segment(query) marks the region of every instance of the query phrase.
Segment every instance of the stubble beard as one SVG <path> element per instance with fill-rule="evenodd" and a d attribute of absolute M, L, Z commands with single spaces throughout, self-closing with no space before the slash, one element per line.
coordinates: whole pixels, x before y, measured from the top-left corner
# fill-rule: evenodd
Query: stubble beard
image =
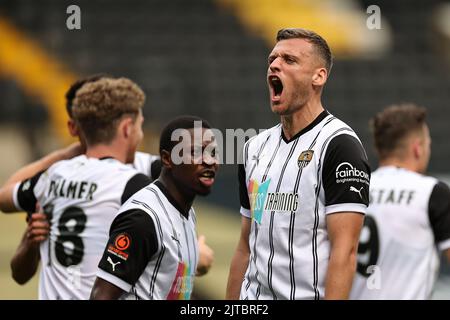
<path fill-rule="evenodd" d="M 303 101 L 307 99 L 303 99 L 301 98 L 305 96 L 300 93 L 298 93 L 293 96 L 291 100 L 291 104 L 290 102 L 285 109 L 279 110 L 273 110 L 274 113 L 282 117 L 288 117 L 286 118 L 292 117 L 292 115 L 298 112 L 305 105 L 306 101 Z"/>

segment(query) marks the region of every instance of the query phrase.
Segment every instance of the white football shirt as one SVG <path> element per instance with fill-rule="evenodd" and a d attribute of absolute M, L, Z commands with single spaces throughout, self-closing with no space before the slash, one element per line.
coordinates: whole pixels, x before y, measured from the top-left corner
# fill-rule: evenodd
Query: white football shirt
<path fill-rule="evenodd" d="M 392 166 L 384 166 L 376 170 L 372 176 L 370 190 L 370 202 L 361 235 L 358 253 L 358 265 L 350 297 L 354 299 L 427 299 L 431 296 L 439 267 L 439 259 L 438 250 L 445 250 L 450 248 L 450 190 L 446 185 L 434 178 L 416 173 L 405 169 Z"/>
<path fill-rule="evenodd" d="M 40 254 L 42 265 L 39 284 L 39 299 L 88 299 L 94 282 L 98 263 L 102 255 L 104 246 L 108 239 L 109 228 L 121 205 L 131 195 L 150 183 L 150 179 L 129 166 L 111 158 L 100 159 L 88 158 L 84 154 L 72 159 L 58 162 L 45 171 L 16 185 L 14 196 L 16 208 L 34 213 L 37 202 L 47 215 L 51 226 L 49 238 L 40 245 Z"/>
<path fill-rule="evenodd" d="M 110 238 L 99 265 L 98 277 L 110 282 L 126 292 L 120 299 L 172 300 L 190 299 L 198 260 L 198 250 L 196 232 L 196 220 L 193 208 L 185 213 L 177 204 L 160 181 L 156 181 L 131 197 L 123 206 L 112 224 L 110 232 Z"/>
<path fill-rule="evenodd" d="M 330 252 L 330 245 L 327 233 L 326 215 L 340 212 L 352 212 L 365 213 L 368 202 L 370 171 L 365 152 L 355 132 L 346 124 L 324 111 L 309 125 L 289 140 L 285 138 L 280 124 L 250 139 L 244 146 L 244 164 L 240 166 L 239 173 L 241 200 L 241 214 L 252 220 L 249 240 L 250 254 L 249 263 L 241 289 L 241 299 L 319 299 L 324 296 L 325 280 Z"/>

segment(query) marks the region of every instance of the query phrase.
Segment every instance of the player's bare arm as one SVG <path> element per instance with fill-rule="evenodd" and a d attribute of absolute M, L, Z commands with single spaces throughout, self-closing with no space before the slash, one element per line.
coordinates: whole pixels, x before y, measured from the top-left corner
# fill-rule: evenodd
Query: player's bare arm
<path fill-rule="evenodd" d="M 25 180 L 46 169 L 58 161 L 72 158 L 82 153 L 83 151 L 80 143 L 76 142 L 65 148 L 57 150 L 30 164 L 16 171 L 6 182 L 0 190 L 0 208 L 4 213 L 15 212 L 19 209 L 14 205 L 13 196 L 14 187 L 16 183 Z"/>
<path fill-rule="evenodd" d="M 93 288 L 91 293 L 90 300 L 115 300 L 119 299 L 121 295 L 123 295 L 124 291 L 120 288 L 109 282 L 98 277 L 95 281 Z"/>
<path fill-rule="evenodd" d="M 32 278 L 36 272 L 40 260 L 39 247 L 41 242 L 47 239 L 49 232 L 49 224 L 46 216 L 42 213 L 34 213 L 29 219 L 27 228 L 18 247 L 14 256 L 11 261 L 12 278 L 19 284 L 24 284 Z"/>
<path fill-rule="evenodd" d="M 249 236 L 251 225 L 251 219 L 246 217 L 242 216 L 241 221 L 241 233 L 239 241 L 234 255 L 231 264 L 228 280 L 226 295 L 226 299 L 235 300 L 239 300 L 241 286 L 243 281 L 245 272 L 247 268 L 249 259 L 250 252 L 249 243 Z"/>
<path fill-rule="evenodd" d="M 358 243 L 360 233 L 364 218 L 363 214 L 351 212 L 340 212 L 327 215 L 327 229 L 329 234 L 331 250 L 325 286 L 325 299 L 348 299 L 352 284 L 354 274 L 356 270 L 356 259 Z"/>

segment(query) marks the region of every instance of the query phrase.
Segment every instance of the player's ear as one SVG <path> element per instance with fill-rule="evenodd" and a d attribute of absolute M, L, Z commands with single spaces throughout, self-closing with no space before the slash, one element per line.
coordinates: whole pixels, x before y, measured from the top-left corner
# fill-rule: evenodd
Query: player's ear
<path fill-rule="evenodd" d="M 161 161 L 163 166 L 168 168 L 172 168 L 173 167 L 173 163 L 171 159 L 171 155 L 170 152 L 166 151 L 167 150 L 162 150 L 160 155 L 161 157 Z"/>
<path fill-rule="evenodd" d="M 132 135 L 133 129 L 133 119 L 129 117 L 125 117 L 119 124 L 119 132 L 124 136 L 122 137 L 128 138 Z"/>
<path fill-rule="evenodd" d="M 321 68 L 316 69 L 312 77 L 312 84 L 315 86 L 324 86 L 327 80 L 328 74 L 327 69 L 323 67 Z"/>
<path fill-rule="evenodd" d="M 412 148 L 413 154 L 415 159 L 419 159 L 421 156 L 423 152 L 421 143 L 420 139 L 416 138 L 415 137 L 412 143 Z"/>
<path fill-rule="evenodd" d="M 69 119 L 67 123 L 68 128 L 69 132 L 72 137 L 77 137 L 79 136 L 79 132 L 78 127 L 73 119 Z"/>

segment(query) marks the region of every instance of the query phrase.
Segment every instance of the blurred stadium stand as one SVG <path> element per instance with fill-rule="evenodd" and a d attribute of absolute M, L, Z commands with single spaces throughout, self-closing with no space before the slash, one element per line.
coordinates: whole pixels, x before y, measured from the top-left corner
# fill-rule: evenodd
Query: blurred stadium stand
<path fill-rule="evenodd" d="M 60 100 L 51 107 L 38 93 L 43 90 L 59 92 L 54 85 L 47 84 L 46 72 L 64 75 L 60 83 L 64 84 L 74 77 L 100 72 L 129 77 L 141 85 L 148 96 L 145 112 L 147 131 L 154 140 L 167 120 L 181 114 L 196 114 L 209 120 L 216 128 L 269 128 L 279 120 L 269 110 L 266 76 L 267 56 L 271 49 L 270 38 L 274 39 L 277 26 L 314 28 L 330 41 L 337 57 L 324 94 L 324 104 L 330 111 L 350 124 L 364 141 L 373 167 L 376 163 L 369 135 L 368 120 L 376 112 L 390 103 L 408 101 L 419 103 L 428 108 L 433 142 L 433 153 L 429 170 L 436 174 L 450 173 L 447 165 L 450 154 L 448 143 L 448 104 L 450 100 L 450 74 L 448 22 L 450 18 L 449 10 L 442 9 L 448 2 L 440 0 L 352 1 L 269 1 L 211 0 L 131 0 L 127 1 L 93 0 L 72 1 L 60 0 L 1 0 L 0 5 L 0 18 L 34 41 L 38 46 L 67 70 L 41 68 L 33 88 L 24 86 L 24 79 L 5 69 L 0 59 L 0 128 L 13 123 L 21 127 L 32 151 L 29 161 L 48 150 L 39 135 L 41 125 L 59 122 L 61 128 L 65 129 L 64 106 Z M 231 208 L 237 217 L 238 202 L 236 170 L 234 165 L 223 166 L 210 201 Z M 72 3 L 81 7 L 82 29 L 71 31 L 66 28 L 66 9 Z M 381 8 L 382 30 L 368 30 L 365 25 L 367 6 L 375 4 Z M 288 14 L 274 22 L 269 20 L 271 10 L 277 10 L 275 17 L 285 8 L 295 12 L 302 18 Z M 143 149 L 151 151 L 147 146 L 156 144 L 147 140 Z M 0 24 L 0 42 L 6 36 Z M 336 23 L 342 25 L 342 29 L 335 29 Z M 293 2 L 300 6 L 294 10 Z M 28 60 L 22 61 L 26 69 Z M 332 20 L 334 10 L 339 10 Z M 55 110 L 60 104 L 60 111 Z"/>
<path fill-rule="evenodd" d="M 233 0 L 189 0 L 153 1 L 138 0 L 126 1 L 86 0 L 73 2 L 57 0 L 3 0 L 0 5 L 0 14 L 39 44 L 52 56 L 57 58 L 76 76 L 102 72 L 130 77 L 142 85 L 149 98 L 145 112 L 147 125 L 156 136 L 164 122 L 177 115 L 185 113 L 197 114 L 207 119 L 217 128 L 266 128 L 278 121 L 269 111 L 265 81 L 266 59 L 270 49 L 262 28 L 249 27 Z M 376 34 L 388 30 L 391 34 L 392 49 L 384 54 L 369 58 L 356 50 L 349 58 L 349 45 L 339 44 L 339 33 L 354 35 L 354 43 L 358 42 L 354 23 L 347 22 L 338 31 L 317 26 L 337 44 L 337 59 L 325 92 L 324 104 L 332 112 L 349 122 L 364 140 L 374 165 L 374 156 L 370 144 L 367 122 L 370 116 L 387 104 L 399 101 L 413 101 L 429 107 L 434 149 L 430 167 L 431 172 L 446 172 L 446 161 L 450 156 L 450 148 L 446 148 L 446 135 L 447 119 L 443 115 L 450 96 L 449 72 L 443 55 L 439 56 L 432 42 L 434 31 L 431 18 L 433 11 L 442 1 L 398 0 L 391 1 L 343 1 L 339 10 L 348 16 L 358 8 L 360 14 L 359 29 L 366 30 L 366 36 L 376 42 Z M 20 88 L 8 82 L 8 78 L 0 82 L 1 105 L 0 109 L 1 121 L 8 122 L 14 119 L 31 125 L 30 117 L 38 115 L 36 123 L 41 124 L 46 112 L 35 98 L 25 97 Z M 319 11 L 311 4 L 324 3 L 330 7 L 330 1 L 303 1 L 299 3 L 298 26 L 320 25 L 320 11 L 326 17 L 331 17 L 333 9 Z M 236 208 L 237 196 L 224 191 L 235 185 L 235 169 L 224 165 L 222 172 L 214 200 Z M 367 31 L 365 27 L 365 8 L 372 4 L 379 4 L 383 20 L 382 30 Z M 79 4 L 82 14 L 82 30 L 70 31 L 65 27 L 67 6 L 73 3 Z M 240 1 L 241 5 L 254 3 L 254 12 L 262 11 L 254 1 Z M 267 21 L 274 39 L 277 24 Z M 283 0 L 281 4 L 293 6 L 291 0 Z M 292 26 L 292 17 L 284 23 Z M 333 25 L 324 18 L 324 26 Z M 282 15 L 282 9 L 274 16 Z M 348 39 L 340 42 L 352 43 Z"/>
<path fill-rule="evenodd" d="M 435 50 L 432 14 L 434 9 L 444 1 L 396 0 L 398 1 L 362 1 L 365 7 L 372 4 L 378 4 L 381 8 L 381 13 L 389 21 L 393 33 L 392 48 L 388 55 L 371 61 L 355 59 L 337 62 L 333 71 L 325 93 L 325 105 L 329 106 L 332 111 L 350 121 L 365 142 L 373 163 L 374 155 L 367 127 L 367 118 L 387 104 L 399 101 L 412 101 L 427 107 L 429 111 L 429 120 L 433 141 L 430 171 L 436 173 L 449 171 L 447 164 L 450 157 L 450 149 L 447 142 L 449 118 L 445 116 L 448 109 L 450 98 L 450 75 L 448 65 L 444 64 L 448 57 L 439 54 Z"/>
<path fill-rule="evenodd" d="M 65 12 L 69 2 L 56 0 L 30 1 L 2 1 L 0 8 L 3 14 L 18 27 L 38 41 L 48 52 L 57 57 L 78 74 L 83 75 L 99 72 L 130 77 L 142 86 L 148 97 L 145 113 L 147 125 L 157 132 L 168 119 L 181 114 L 195 114 L 203 117 L 219 128 L 244 128 L 248 127 L 265 128 L 277 121 L 267 108 L 267 95 L 265 87 L 265 68 L 268 50 L 262 40 L 244 30 L 233 15 L 222 11 L 212 1 L 200 0 L 189 1 L 177 0 L 127 1 L 126 5 L 116 1 L 76 1 L 82 12 L 82 30 L 70 32 L 65 26 L 67 16 Z M 235 182 L 234 169 L 223 167 L 222 174 L 225 189 Z M 237 194 L 227 198 L 222 194 L 219 198 L 223 203 L 237 205 Z M 17 88 L 2 86 L 0 90 L 17 90 Z M 9 104 L 3 100 L 2 104 Z"/>

